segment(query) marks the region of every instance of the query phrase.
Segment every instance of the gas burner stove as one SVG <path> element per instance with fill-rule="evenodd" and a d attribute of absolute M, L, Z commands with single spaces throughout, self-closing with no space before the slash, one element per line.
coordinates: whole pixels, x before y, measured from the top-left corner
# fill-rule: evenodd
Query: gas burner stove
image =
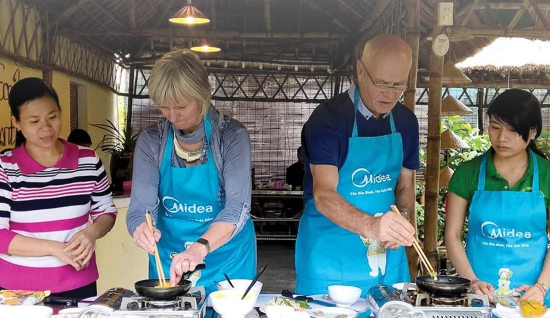
<path fill-rule="evenodd" d="M 431 294 L 423 292 L 420 292 L 416 294 L 415 300 L 410 303 L 414 303 L 416 307 L 417 306 L 428 306 L 451 307 L 489 307 L 490 305 L 488 297 L 485 295 L 481 295 L 468 293 L 457 295 L 450 296 L 448 295 L 441 295 Z"/>
<path fill-rule="evenodd" d="M 397 291 L 390 287 L 382 285 L 374 286 L 368 291 L 367 300 L 367 304 L 377 318 L 438 318 L 442 317 L 451 318 L 491 318 L 491 307 L 487 296 L 467 293 L 454 296 L 439 295 L 435 295 L 424 292 L 418 290 L 414 284 L 404 284 L 403 291 Z"/>
<path fill-rule="evenodd" d="M 154 299 L 140 296 L 132 291 L 121 288 L 114 288 L 109 290 L 82 311 L 79 318 L 113 318 L 136 317 L 143 318 L 147 317 L 152 318 L 204 318 L 206 309 L 206 295 L 204 286 L 191 288 L 187 294 L 167 300 Z"/>

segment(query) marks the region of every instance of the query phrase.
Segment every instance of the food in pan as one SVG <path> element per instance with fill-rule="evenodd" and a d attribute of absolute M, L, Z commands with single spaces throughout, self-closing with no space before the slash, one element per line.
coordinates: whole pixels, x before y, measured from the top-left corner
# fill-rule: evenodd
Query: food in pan
<path fill-rule="evenodd" d="M 524 318 L 538 318 L 542 316 L 546 313 L 547 309 L 543 304 L 537 301 L 531 300 L 524 300 L 520 301 L 520 309 L 521 313 Z"/>
<path fill-rule="evenodd" d="M 170 281 L 169 283 L 168 280 L 165 284 L 165 286 L 161 286 L 161 284 L 156 285 L 155 288 L 166 288 L 171 287 Z"/>

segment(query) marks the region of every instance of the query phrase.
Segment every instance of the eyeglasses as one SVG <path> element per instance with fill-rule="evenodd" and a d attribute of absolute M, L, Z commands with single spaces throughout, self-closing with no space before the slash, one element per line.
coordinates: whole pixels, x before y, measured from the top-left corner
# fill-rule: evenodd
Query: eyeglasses
<path fill-rule="evenodd" d="M 383 83 L 376 83 L 372 78 L 365 65 L 361 59 L 359 59 L 359 61 L 363 66 L 365 70 L 368 77 L 372 83 L 375 88 L 381 92 L 390 91 L 397 94 L 397 93 L 401 94 L 402 93 L 406 90 L 407 86 L 405 85 L 398 85 L 392 84 L 394 85 L 390 85 Z"/>

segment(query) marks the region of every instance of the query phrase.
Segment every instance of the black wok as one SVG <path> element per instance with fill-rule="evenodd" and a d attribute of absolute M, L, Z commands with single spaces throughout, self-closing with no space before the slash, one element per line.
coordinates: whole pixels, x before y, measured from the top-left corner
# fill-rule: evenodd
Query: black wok
<path fill-rule="evenodd" d="M 416 278 L 415 282 L 419 289 L 426 292 L 440 296 L 453 296 L 469 292 L 470 286 L 470 280 L 464 278 L 452 276 L 442 275 L 438 275 L 436 280 L 430 276 L 421 276 Z"/>
<path fill-rule="evenodd" d="M 160 288 L 154 288 L 160 284 L 159 279 L 152 279 L 142 280 L 135 283 L 135 289 L 138 294 L 145 297 L 150 297 L 156 299 L 172 299 L 178 296 L 180 296 L 188 292 L 191 287 L 192 282 L 188 280 L 191 274 L 198 270 L 204 269 L 206 265 L 202 264 L 198 264 L 194 270 L 188 272 L 183 275 L 180 281 L 176 286 Z"/>

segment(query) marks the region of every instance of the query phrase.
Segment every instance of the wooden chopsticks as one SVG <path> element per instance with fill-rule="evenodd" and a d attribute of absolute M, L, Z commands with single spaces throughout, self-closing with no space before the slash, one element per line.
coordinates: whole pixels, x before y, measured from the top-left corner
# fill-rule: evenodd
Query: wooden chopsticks
<path fill-rule="evenodd" d="M 159 282 L 161 288 L 167 287 L 166 281 L 163 270 L 161 261 L 160 260 L 160 256 L 159 256 L 157 244 L 155 244 L 154 247 L 154 254 Z M 152 222 L 151 214 L 148 212 L 145 213 L 147 223 L 152 233 L 154 233 L 154 228 Z"/>
<path fill-rule="evenodd" d="M 413 246 L 418 254 L 422 263 L 428 271 L 429 275 L 433 277 L 435 279 L 437 279 L 437 274 L 436 272 L 427 258 L 417 239 L 415 238 L 413 242 Z M 391 207 L 392 211 L 400 215 L 401 215 L 400 211 L 399 210 L 395 205 L 391 205 Z"/>

